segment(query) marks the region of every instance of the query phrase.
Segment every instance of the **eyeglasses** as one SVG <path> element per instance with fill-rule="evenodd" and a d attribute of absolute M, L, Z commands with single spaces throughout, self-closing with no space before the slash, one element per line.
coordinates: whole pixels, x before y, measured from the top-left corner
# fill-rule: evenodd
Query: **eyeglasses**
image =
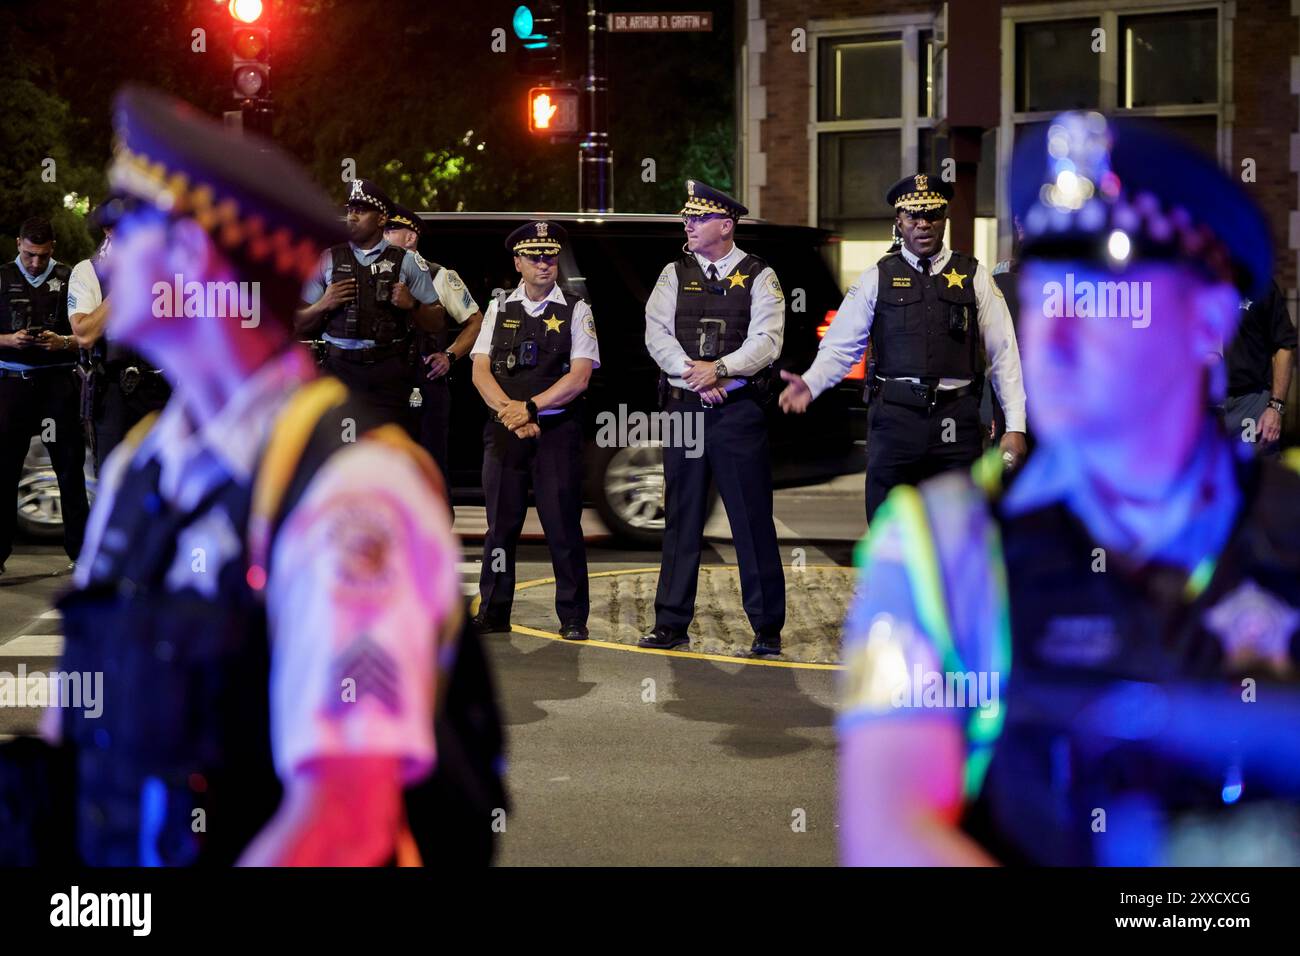
<path fill-rule="evenodd" d="M 903 222 L 908 223 L 919 221 L 937 222 L 946 219 L 946 212 L 943 210 L 926 211 L 914 212 L 904 211 L 900 213 L 900 218 Z"/>
<path fill-rule="evenodd" d="M 707 214 L 683 214 L 682 217 L 684 224 L 697 226 L 703 223 L 728 217 L 715 213 L 709 213 Z"/>
<path fill-rule="evenodd" d="M 558 256 L 554 254 L 542 254 L 520 253 L 521 257 L 535 265 L 542 264 L 554 264 L 557 260 Z"/>

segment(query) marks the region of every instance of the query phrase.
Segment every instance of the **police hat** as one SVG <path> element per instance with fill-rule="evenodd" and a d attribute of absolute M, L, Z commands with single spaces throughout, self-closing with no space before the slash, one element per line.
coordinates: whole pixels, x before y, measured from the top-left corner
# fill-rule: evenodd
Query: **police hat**
<path fill-rule="evenodd" d="M 405 228 L 414 231 L 418 236 L 421 232 L 421 223 L 419 217 L 412 211 L 402 206 L 393 203 L 389 210 L 385 230 Z"/>
<path fill-rule="evenodd" d="M 681 211 L 681 215 L 697 215 L 720 214 L 736 220 L 748 214 L 748 209 L 735 199 L 722 191 L 696 180 L 688 179 L 686 183 L 687 191 L 687 199 Z"/>
<path fill-rule="evenodd" d="M 892 186 L 886 195 L 886 202 L 893 206 L 896 210 L 917 213 L 945 210 L 953 195 L 952 185 L 939 178 L 922 173 L 918 173 L 904 177 Z"/>
<path fill-rule="evenodd" d="M 123 216 L 128 207 L 129 198 L 120 194 L 111 193 L 92 210 L 88 217 L 88 222 L 102 230 L 112 229 Z"/>
<path fill-rule="evenodd" d="M 1044 132 L 1027 138 L 1015 149 L 1011 177 L 1012 208 L 1024 231 L 1023 259 L 1067 259 L 1119 265 L 1134 259 L 1176 261 L 1195 265 L 1213 279 L 1231 282 L 1250 298 L 1262 298 L 1269 288 L 1273 263 L 1269 224 L 1237 182 L 1208 157 L 1165 132 L 1134 120 L 1109 118 L 1097 112 L 1072 112 L 1059 115 Z"/>
<path fill-rule="evenodd" d="M 335 207 L 295 161 L 273 144 L 250 133 L 236 134 L 182 101 L 156 91 L 132 85 L 119 92 L 114 106 L 115 147 L 108 173 L 110 188 L 128 202 L 155 208 L 173 217 L 191 218 L 201 225 L 216 243 L 261 277 L 293 279 L 299 286 L 317 266 L 321 249 L 346 240 Z"/>
<path fill-rule="evenodd" d="M 345 202 L 345 206 L 371 206 L 387 216 L 393 209 L 395 205 L 389 197 L 370 180 L 362 179 L 353 179 L 348 197 Z"/>
<path fill-rule="evenodd" d="M 557 223 L 545 221 L 532 221 L 514 230 L 508 237 L 505 244 L 507 248 L 516 254 L 557 255 L 567 240 L 567 231 Z"/>

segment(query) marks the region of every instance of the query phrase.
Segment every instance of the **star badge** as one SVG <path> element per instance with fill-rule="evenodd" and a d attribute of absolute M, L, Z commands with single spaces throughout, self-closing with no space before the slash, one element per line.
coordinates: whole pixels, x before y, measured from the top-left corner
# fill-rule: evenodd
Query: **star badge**
<path fill-rule="evenodd" d="M 216 509 L 179 532 L 176 553 L 165 578 L 167 591 L 177 592 L 192 588 L 208 598 L 216 598 L 220 573 L 228 562 L 240 555 L 243 549 L 242 538 L 235 528 L 229 516 L 224 510 Z"/>
<path fill-rule="evenodd" d="M 389 260 L 385 259 L 380 261 L 376 264 L 377 271 L 383 273 L 387 273 L 392 271 L 394 264 Z"/>
<path fill-rule="evenodd" d="M 948 288 L 953 288 L 964 289 L 963 283 L 969 274 L 961 274 L 957 273 L 954 265 L 948 273 L 940 275 L 948 281 Z"/>
<path fill-rule="evenodd" d="M 744 283 L 750 276 L 743 274 L 737 272 L 727 277 L 730 284 L 729 288 L 740 286 L 739 287 L 744 288 Z"/>
<path fill-rule="evenodd" d="M 543 321 L 547 331 L 555 332 L 559 332 L 564 320 L 560 319 L 554 314 L 551 315 L 553 316 Z"/>
<path fill-rule="evenodd" d="M 47 284 L 49 289 L 56 292 L 60 291 L 63 287 L 62 281 L 56 278 L 51 278 Z"/>
<path fill-rule="evenodd" d="M 1253 581 L 1246 580 L 1203 615 L 1205 626 L 1219 638 L 1228 667 L 1241 668 L 1263 661 L 1281 673 L 1287 673 L 1291 667 L 1289 652 L 1290 640 L 1300 622 L 1300 611 L 1264 589 Z"/>

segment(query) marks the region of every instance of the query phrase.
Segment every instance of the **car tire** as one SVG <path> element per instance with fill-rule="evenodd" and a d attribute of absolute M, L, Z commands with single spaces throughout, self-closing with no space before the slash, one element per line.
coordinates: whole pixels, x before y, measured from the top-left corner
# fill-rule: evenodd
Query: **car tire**
<path fill-rule="evenodd" d="M 588 498 L 617 542 L 635 548 L 661 549 L 664 541 L 664 515 L 663 504 L 664 482 L 662 445 L 651 444 L 643 446 L 629 447 L 591 448 L 588 459 L 592 464 Z M 718 498 L 716 489 L 710 485 L 708 511 L 712 513 Z"/>

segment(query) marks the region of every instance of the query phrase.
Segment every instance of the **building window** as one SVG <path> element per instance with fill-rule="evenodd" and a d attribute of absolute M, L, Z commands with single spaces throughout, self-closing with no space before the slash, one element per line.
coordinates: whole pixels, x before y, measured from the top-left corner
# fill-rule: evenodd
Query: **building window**
<path fill-rule="evenodd" d="M 1155 3 L 1136 0 L 1082 0 L 1074 8 L 1085 8 L 1068 19 L 1054 17 L 1054 8 L 1047 4 L 1004 8 L 1004 70 L 1002 142 L 998 152 L 999 179 L 1005 181 L 1015 144 L 1027 136 L 1042 135 L 1055 113 L 1065 109 L 1095 109 L 1119 115 L 1132 115 L 1164 128 L 1218 159 L 1223 148 L 1221 135 L 1229 104 L 1224 101 L 1221 71 L 1222 2 L 1164 6 L 1159 12 L 1150 12 Z M 1002 221 L 998 240 L 1004 251 L 1010 247 L 1010 222 Z M 1102 39 L 1107 47 L 1101 50 L 1095 39 Z"/>
<path fill-rule="evenodd" d="M 1034 22 L 1018 24 L 1016 32 L 1016 105 L 1019 112 L 1078 109 L 1096 109 L 1100 102 L 1100 75 L 1098 71 L 1099 56 L 1093 51 L 1093 31 L 1100 28 L 1099 20 L 1095 18 L 1063 21 Z"/>
<path fill-rule="evenodd" d="M 897 17 L 889 30 L 865 31 L 832 26 L 819 32 L 812 75 L 815 82 L 815 127 L 811 147 L 815 190 L 810 197 L 809 220 L 839 233 L 843 240 L 835 245 L 841 287 L 846 288 L 891 245 L 893 212 L 884 199 L 885 193 L 900 177 L 924 167 L 920 139 L 935 126 L 940 112 L 938 62 L 930 19 L 916 19 L 899 25 Z"/>

